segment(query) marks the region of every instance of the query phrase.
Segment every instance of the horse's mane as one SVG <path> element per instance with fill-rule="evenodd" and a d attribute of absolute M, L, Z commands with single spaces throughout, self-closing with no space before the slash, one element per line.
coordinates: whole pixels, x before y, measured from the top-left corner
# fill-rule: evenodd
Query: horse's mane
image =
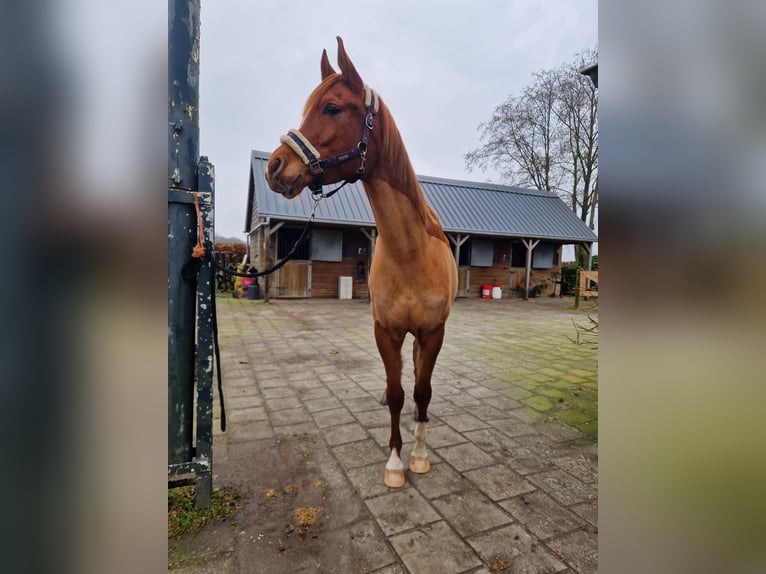
<path fill-rule="evenodd" d="M 419 213 L 428 233 L 448 244 L 437 214 L 427 203 L 421 187 L 410 161 L 400 133 L 390 112 L 384 101 L 381 98 L 377 121 L 380 125 L 382 136 L 382 148 L 378 157 L 385 158 L 387 162 L 385 175 L 378 176 L 385 179 L 412 201 Z"/>
<path fill-rule="evenodd" d="M 449 244 L 441 226 L 438 216 L 434 210 L 426 203 L 424 194 L 410 161 L 400 133 L 386 104 L 381 98 L 378 112 L 375 117 L 374 123 L 373 138 L 377 136 L 382 147 L 376 154 L 379 159 L 386 162 L 378 176 L 388 182 L 396 189 L 400 191 L 411 201 L 418 211 L 425 227 L 429 234 Z M 304 116 L 318 101 L 342 76 L 338 74 L 326 77 L 309 97 L 304 108 Z"/>

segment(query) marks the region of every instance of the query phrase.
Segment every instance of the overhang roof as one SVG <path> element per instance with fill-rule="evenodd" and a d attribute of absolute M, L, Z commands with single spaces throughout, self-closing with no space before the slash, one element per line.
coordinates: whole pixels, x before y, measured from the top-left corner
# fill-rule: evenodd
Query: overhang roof
<path fill-rule="evenodd" d="M 500 185 L 422 176 L 417 176 L 428 202 L 438 214 L 445 232 L 489 236 L 507 236 L 555 240 L 563 243 L 596 242 L 597 237 L 564 203 L 555 193 Z M 249 232 L 253 206 L 255 200 L 259 217 L 268 217 L 274 220 L 306 222 L 313 204 L 309 193 L 303 193 L 290 201 L 269 189 L 263 174 L 270 154 L 252 150 L 250 182 L 245 233 Z M 365 192 L 360 182 L 347 185 L 332 198 L 319 202 L 314 221 L 321 223 L 360 227 L 374 227 L 375 223 Z M 327 192 L 335 186 L 324 186 Z"/>

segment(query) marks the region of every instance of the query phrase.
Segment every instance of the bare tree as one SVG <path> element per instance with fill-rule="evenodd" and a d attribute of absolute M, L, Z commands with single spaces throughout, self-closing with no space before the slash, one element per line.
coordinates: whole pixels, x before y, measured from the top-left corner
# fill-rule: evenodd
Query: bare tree
<path fill-rule="evenodd" d="M 598 203 L 598 149 L 597 90 L 590 80 L 578 72 L 585 66 L 597 61 L 597 48 L 585 50 L 576 55 L 573 61 L 553 70 L 545 70 L 534 74 L 532 83 L 519 96 L 511 96 L 495 109 L 489 121 L 478 125 L 483 145 L 465 155 L 467 169 L 492 167 L 498 171 L 504 183 L 558 192 L 566 200 L 572 209 L 591 230 L 595 228 Z M 585 256 L 578 248 L 578 261 Z"/>
<path fill-rule="evenodd" d="M 521 96 L 511 97 L 495 109 L 489 121 L 480 125 L 481 137 L 486 143 L 478 149 L 468 153 L 465 157 L 469 170 L 476 166 L 484 169 L 489 166 L 498 170 L 505 182 L 513 185 L 534 187 L 538 189 L 555 190 L 560 185 L 561 169 L 561 154 L 558 148 L 561 136 L 555 108 L 557 99 L 558 79 L 552 71 L 535 73 L 535 82 L 526 88 Z"/>

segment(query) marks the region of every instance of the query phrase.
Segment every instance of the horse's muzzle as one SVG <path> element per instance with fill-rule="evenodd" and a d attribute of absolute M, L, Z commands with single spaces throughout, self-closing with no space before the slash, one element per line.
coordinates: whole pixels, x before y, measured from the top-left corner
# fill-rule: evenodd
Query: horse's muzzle
<path fill-rule="evenodd" d="M 304 170 L 300 169 L 295 173 L 291 175 L 286 173 L 286 162 L 282 161 L 278 156 L 272 154 L 264 173 L 266 181 L 272 191 L 280 194 L 289 199 L 298 195 L 302 190 L 304 186 L 302 182 L 305 175 Z"/>

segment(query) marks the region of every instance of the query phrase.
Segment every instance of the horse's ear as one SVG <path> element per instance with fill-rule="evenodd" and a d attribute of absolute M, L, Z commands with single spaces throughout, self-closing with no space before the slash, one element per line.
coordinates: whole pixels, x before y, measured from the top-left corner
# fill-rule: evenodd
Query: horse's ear
<path fill-rule="evenodd" d="M 321 75 L 322 81 L 329 76 L 336 73 L 329 61 L 326 50 L 323 50 L 321 61 Z"/>
<path fill-rule="evenodd" d="M 362 92 L 364 88 L 364 83 L 353 65 L 344 48 L 342 37 L 337 36 L 338 48 L 338 64 L 340 68 L 342 76 L 342 80 L 354 91 Z"/>

